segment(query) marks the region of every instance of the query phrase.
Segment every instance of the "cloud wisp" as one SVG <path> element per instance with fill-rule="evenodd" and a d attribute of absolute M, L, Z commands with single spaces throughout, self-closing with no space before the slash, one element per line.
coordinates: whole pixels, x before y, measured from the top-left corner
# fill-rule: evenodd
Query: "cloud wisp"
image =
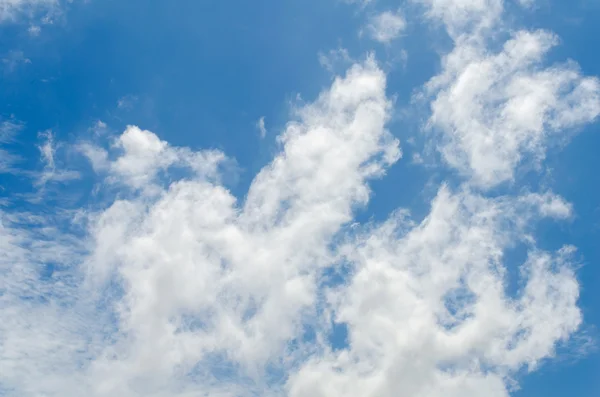
<path fill-rule="evenodd" d="M 46 9 L 58 5 L 58 0 L 0 0 L 0 21 L 10 20 L 15 18 L 24 13 L 26 14 L 33 12 L 37 9 Z"/>
<path fill-rule="evenodd" d="M 371 38 L 381 43 L 387 44 L 400 36 L 406 27 L 406 20 L 400 12 L 386 11 L 371 17 L 367 27 L 367 31 Z"/>

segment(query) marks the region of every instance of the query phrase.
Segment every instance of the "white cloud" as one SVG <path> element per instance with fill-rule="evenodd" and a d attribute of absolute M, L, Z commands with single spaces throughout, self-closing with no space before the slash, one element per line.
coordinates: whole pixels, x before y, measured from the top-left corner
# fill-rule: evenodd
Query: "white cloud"
<path fill-rule="evenodd" d="M 537 0 L 518 0 L 519 4 L 524 7 L 527 8 L 532 8 L 534 5 L 536 1 Z"/>
<path fill-rule="evenodd" d="M 57 166 L 55 156 L 57 148 L 55 143 L 54 134 L 49 130 L 40 133 L 39 136 L 43 142 L 38 147 L 43 165 L 43 169 L 39 174 L 35 183 L 38 187 L 42 187 L 49 182 L 64 182 L 79 178 L 79 173 L 76 171 L 64 169 Z"/>
<path fill-rule="evenodd" d="M 503 11 L 503 0 L 413 0 L 413 2 L 425 5 L 427 8 L 427 15 L 434 20 L 441 20 L 445 25 L 448 33 L 453 39 L 467 38 L 471 39 L 488 32 L 492 28 L 497 27 L 501 22 L 501 18 Z"/>
<path fill-rule="evenodd" d="M 423 0 L 431 17 L 443 21 L 456 46 L 443 60 L 441 74 L 430 80 L 423 93 L 432 100 L 431 126 L 442 138 L 437 146 L 446 163 L 466 176 L 466 182 L 453 190 L 443 184 L 432 201 L 430 211 L 423 221 L 414 221 L 407 210 L 399 209 L 381 223 L 355 224 L 355 212 L 370 201 L 369 181 L 382 176 L 402 156 L 398 142 L 386 128 L 393 104 L 386 94 L 386 76 L 372 58 L 356 63 L 313 102 L 294 109 L 293 118 L 278 138 L 280 152 L 257 174 L 243 200 L 235 197 L 219 181 L 220 165 L 228 160 L 222 152 L 175 147 L 151 132 L 131 125 L 108 145 L 87 142 L 77 145 L 97 172 L 98 184 L 110 201 L 55 213 L 0 211 L 0 317 L 0 393 L 23 396 L 221 396 L 360 397 L 364 396 L 449 397 L 507 396 L 515 375 L 524 368 L 533 370 L 555 354 L 555 348 L 575 334 L 582 323 L 571 245 L 550 253 L 538 249 L 532 231 L 541 218 L 564 220 L 573 216 L 573 207 L 551 191 L 490 198 L 477 189 L 512 180 L 519 164 L 541 161 L 547 145 L 566 131 L 594 119 L 598 113 L 598 82 L 584 77 L 571 63 L 544 68 L 540 60 L 557 39 L 545 32 L 517 32 L 498 52 L 487 49 L 488 31 L 501 22 L 501 0 Z M 47 173 L 56 175 L 56 143 L 49 133 L 40 148 Z M 509 263 L 507 252 L 520 245 L 529 251 L 523 263 Z M 330 343 L 334 326 L 347 328 L 348 340 L 335 348 Z M 393 29 L 380 41 L 389 41 L 402 31 Z M 511 277 L 519 278 L 518 291 L 513 291 Z M 266 132 L 263 117 L 256 127 Z M 107 134 L 95 134 L 94 139 L 106 139 Z M 104 122 L 93 129 L 108 129 Z"/>
<path fill-rule="evenodd" d="M 370 197 L 369 180 L 379 177 L 400 158 L 399 142 L 385 129 L 392 107 L 386 95 L 386 78 L 372 58 L 352 66 L 345 77 L 339 77 L 315 101 L 294 110 L 294 118 L 278 138 L 282 150 L 255 178 L 244 200 L 239 201 L 217 181 L 218 165 L 225 160 L 223 153 L 174 147 L 151 132 L 130 126 L 107 149 L 90 143 L 80 145 L 103 181 L 122 186 L 113 202 L 104 208 L 72 211 L 50 217 L 27 213 L 0 213 L 0 270 L 4 278 L 0 298 L 0 382 L 10 395 L 31 396 L 211 396 L 456 396 L 506 396 L 511 374 L 523 366 L 533 367 L 553 354 L 555 345 L 575 332 L 582 320 L 576 304 L 579 288 L 570 266 L 571 247 L 552 254 L 538 250 L 530 236 L 532 222 L 542 217 L 567 218 L 572 211 L 568 203 L 550 193 L 488 199 L 464 187 L 455 191 L 443 186 L 433 201 L 429 217 L 417 224 L 401 209 L 383 223 L 350 227 L 357 208 L 366 205 Z M 519 295 L 509 295 L 503 253 L 521 241 L 529 246 L 529 258 L 521 267 L 525 285 Z M 331 319 L 348 327 L 349 345 L 334 351 L 329 345 Z M 326 277 L 343 266 L 340 285 Z M 185 168 L 188 173 L 171 173 L 174 167 Z M 53 225 L 68 223 L 66 231 Z"/>
<path fill-rule="evenodd" d="M 327 54 L 321 52 L 318 57 L 320 65 L 330 72 L 335 73 L 339 66 L 345 69 L 351 64 L 355 62 L 350 56 L 348 50 L 344 48 L 339 48 L 334 50 L 330 50 Z"/>
<path fill-rule="evenodd" d="M 0 123 L 0 145 L 4 146 L 5 145 L 13 142 L 15 136 L 22 128 L 21 124 L 11 119 L 12 120 L 5 120 Z M 20 156 L 5 148 L 0 147 L 0 173 L 11 173 L 16 171 L 15 166 L 21 159 Z"/>
<path fill-rule="evenodd" d="M 35 25 L 31 25 L 28 29 L 28 31 L 30 35 L 36 37 L 34 36 L 39 36 L 40 32 L 41 32 L 41 28 L 39 26 Z"/>
<path fill-rule="evenodd" d="M 261 139 L 262 138 L 264 138 L 266 136 L 267 132 L 265 125 L 265 119 L 264 117 L 260 117 L 256 125 L 259 131 Z"/>
<path fill-rule="evenodd" d="M 436 0 L 430 2 L 430 13 L 444 20 L 450 35 L 455 39 L 455 48 L 443 58 L 441 74 L 432 78 L 426 86 L 426 95 L 433 97 L 429 127 L 441 133 L 438 149 L 447 163 L 481 187 L 492 187 L 504 182 L 513 180 L 518 165 L 538 166 L 543 159 L 548 146 L 564 142 L 578 127 L 595 120 L 600 113 L 600 83 L 597 78 L 582 76 L 575 63 L 569 62 L 548 67 L 542 63 L 544 56 L 557 42 L 557 37 L 545 31 L 517 31 L 498 52 L 488 49 L 487 44 L 491 40 L 485 30 L 497 24 L 502 11 L 500 3 L 494 0 L 460 0 L 457 7 L 465 12 L 456 15 L 456 9 L 450 7 L 450 1 Z M 482 25 L 473 29 L 471 22 Z"/>
<path fill-rule="evenodd" d="M 214 151 L 193 152 L 187 148 L 174 148 L 151 132 L 134 126 L 129 126 L 112 144 L 112 148 L 120 153 L 118 157 L 113 163 L 109 159 L 109 153 L 103 148 L 84 143 L 79 146 L 80 151 L 88 157 L 95 170 L 99 172 L 108 172 L 108 182 L 125 185 L 137 190 L 143 190 L 148 193 L 158 191 L 157 177 L 173 168 L 185 169 L 197 176 L 216 177 L 218 167 L 225 159 L 222 153 Z"/>
<path fill-rule="evenodd" d="M 400 12 L 385 11 L 370 18 L 367 30 L 370 36 L 375 40 L 382 43 L 389 43 L 398 37 L 406 28 L 406 21 Z"/>
<path fill-rule="evenodd" d="M 420 153 L 413 153 L 412 160 L 413 164 L 423 164 L 424 162 L 424 160 Z"/>
<path fill-rule="evenodd" d="M 118 109 L 131 110 L 138 101 L 138 97 L 133 95 L 127 95 L 122 97 L 117 101 L 117 105 Z"/>
<path fill-rule="evenodd" d="M 37 12 L 50 11 L 61 3 L 57 0 L 0 0 L 0 22 L 14 19 L 22 15 L 30 15 Z"/>
<path fill-rule="evenodd" d="M 516 241 L 526 238 L 526 224 L 540 212 L 534 203 L 551 197 L 527 196 L 518 203 L 511 199 L 489 200 L 467 191 L 453 193 L 443 187 L 433 201 L 430 215 L 420 224 L 414 226 L 403 211 L 341 248 L 343 259 L 353 265 L 349 283 L 331 291 L 328 298 L 335 322 L 348 325 L 350 347 L 339 352 L 324 348 L 321 356 L 315 356 L 294 375 L 290 383 L 290 397 L 313 396 L 508 396 L 507 387 L 512 373 L 524 365 L 534 368 L 541 360 L 552 355 L 555 343 L 576 331 L 581 321 L 581 314 L 576 305 L 578 294 L 577 282 L 568 264 L 570 247 L 551 255 L 533 249 L 521 269 L 527 281 L 520 295 L 512 297 L 506 294 L 507 283 L 503 252 Z"/>

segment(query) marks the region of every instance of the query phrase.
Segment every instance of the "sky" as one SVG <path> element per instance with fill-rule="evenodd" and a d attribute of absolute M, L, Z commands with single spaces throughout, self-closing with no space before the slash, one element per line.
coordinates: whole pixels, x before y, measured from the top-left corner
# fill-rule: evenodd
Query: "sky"
<path fill-rule="evenodd" d="M 600 385 L 600 244 L 600 159 L 595 153 L 600 144 L 600 62 L 595 37 L 600 37 L 600 3 L 594 0 L 265 0 L 258 2 L 226 0 L 0 0 L 0 396 L 30 397 L 248 397 L 253 396 L 292 397 L 597 397 Z"/>

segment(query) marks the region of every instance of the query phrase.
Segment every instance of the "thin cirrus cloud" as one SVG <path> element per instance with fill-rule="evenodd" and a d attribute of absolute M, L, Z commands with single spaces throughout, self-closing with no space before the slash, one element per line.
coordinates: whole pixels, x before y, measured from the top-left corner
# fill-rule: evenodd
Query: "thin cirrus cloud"
<path fill-rule="evenodd" d="M 265 124 L 265 117 L 260 117 L 257 123 L 256 122 L 256 126 L 259 132 L 261 138 L 265 138 L 267 131 Z"/>
<path fill-rule="evenodd" d="M 14 120 L 4 120 L 0 125 L 0 145 L 6 146 L 14 142 L 15 137 L 22 128 L 22 125 Z M 16 164 L 21 160 L 20 156 L 4 148 L 0 148 L 0 173 L 6 173 L 14 171 L 17 169 Z"/>
<path fill-rule="evenodd" d="M 485 189 L 513 179 L 521 164 L 539 161 L 557 136 L 596 119 L 599 104 L 597 80 L 583 76 L 571 63 L 544 68 L 541 57 L 556 41 L 547 31 L 519 31 L 496 52 L 487 50 L 488 33 L 501 25 L 502 3 L 494 0 L 422 0 L 428 16 L 444 23 L 455 47 L 442 59 L 442 71 L 425 85 L 420 95 L 432 105 L 427 129 L 445 163 L 464 178 L 459 186 L 440 185 L 425 219 L 415 220 L 408 210 L 399 208 L 384 221 L 350 227 L 358 209 L 366 207 L 372 194 L 369 185 L 403 157 L 399 142 L 386 127 L 394 111 L 385 73 L 372 55 L 354 63 L 312 102 L 294 109 L 292 119 L 277 138 L 281 149 L 254 178 L 244 199 L 238 199 L 220 181 L 227 154 L 174 146 L 151 132 L 132 125 L 109 141 L 79 142 L 75 148 L 91 163 L 105 201 L 52 214 L 6 208 L 0 209 L 0 289 L 0 394 L 27 396 L 251 396 L 330 397 L 341 396 L 506 397 L 521 369 L 534 370 L 578 332 L 583 320 L 578 304 L 580 286 L 574 272 L 576 248 L 567 244 L 553 253 L 539 248 L 532 234 L 539 220 L 566 221 L 576 210 L 560 196 L 548 191 L 489 197 Z M 528 249 L 523 263 L 509 263 L 505 253 L 519 243 Z M 516 295 L 507 285 L 508 267 L 519 267 L 522 284 Z M 47 164 L 55 164 L 53 140 L 42 151 Z M 346 341 L 332 345 L 333 328 L 346 329 Z"/>
<path fill-rule="evenodd" d="M 25 15 L 41 11 L 47 11 L 59 6 L 60 2 L 59 0 L 0 0 L 0 22 L 4 21 L 13 20 L 19 16 L 25 14 Z"/>

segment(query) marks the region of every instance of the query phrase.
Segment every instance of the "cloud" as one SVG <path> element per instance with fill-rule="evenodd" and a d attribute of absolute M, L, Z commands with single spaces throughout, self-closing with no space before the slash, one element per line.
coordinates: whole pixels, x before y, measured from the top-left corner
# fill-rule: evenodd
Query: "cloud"
<path fill-rule="evenodd" d="M 485 189 L 513 179 L 520 166 L 541 163 L 546 147 L 598 115 L 598 81 L 583 76 L 572 62 L 546 67 L 542 57 L 557 41 L 551 33 L 518 31 L 498 49 L 490 50 L 490 30 L 501 25 L 502 2 L 494 0 L 422 0 L 429 17 L 443 23 L 455 46 L 442 60 L 442 71 L 423 88 L 422 99 L 430 101 L 431 116 L 427 126 L 445 163 L 462 174 L 463 183 L 440 185 L 424 219 L 414 219 L 408 209 L 399 208 L 381 222 L 356 223 L 357 213 L 369 205 L 371 181 L 384 175 L 402 156 L 399 142 L 386 128 L 393 110 L 385 75 L 372 56 L 357 62 L 339 53 L 352 66 L 313 101 L 293 109 L 291 119 L 277 138 L 279 152 L 255 177 L 244 197 L 236 197 L 220 182 L 223 165 L 231 160 L 219 151 L 174 146 L 151 131 L 129 125 L 120 135 L 112 136 L 105 123 L 95 125 L 92 139 L 75 146 L 92 165 L 99 199 L 84 206 L 64 207 L 38 201 L 26 209 L 0 208 L 0 314 L 0 394 L 26 396 L 248 396 L 333 397 L 338 396 L 507 397 L 519 374 L 537 369 L 577 333 L 584 319 L 577 304 L 580 288 L 575 273 L 575 248 L 568 244 L 552 252 L 538 248 L 534 234 L 536 223 L 546 218 L 559 223 L 574 216 L 572 205 L 551 191 L 488 196 Z M 51 133 L 41 135 L 40 153 L 46 175 L 57 175 L 57 143 Z M 519 246 L 528 252 L 522 262 L 515 262 L 509 253 Z M 266 129 L 262 117 L 257 128 Z"/>
<path fill-rule="evenodd" d="M 5 146 L 13 142 L 16 136 L 22 128 L 23 125 L 11 119 L 9 120 L 3 120 L 0 124 L 0 145 Z M 15 165 L 21 160 L 20 156 L 5 148 L 0 147 L 0 173 L 12 173 L 16 171 Z"/>
<path fill-rule="evenodd" d="M 78 148 L 91 160 L 102 187 L 119 186 L 118 191 L 105 190 L 109 203 L 55 213 L 0 211 L 0 270 L 3 276 L 0 333 L 0 381 L 9 396 L 193 396 L 343 396 L 506 396 L 511 377 L 524 366 L 534 368 L 553 354 L 556 344 L 569 338 L 582 322 L 577 303 L 579 287 L 572 269 L 573 247 L 547 253 L 538 249 L 530 235 L 536 220 L 547 217 L 564 220 L 573 214 L 569 204 L 550 192 L 488 198 L 466 186 L 453 190 L 443 185 L 432 202 L 430 214 L 422 221 L 415 221 L 401 208 L 381 223 L 352 226 L 356 212 L 367 205 L 371 194 L 369 184 L 401 158 L 399 143 L 386 128 L 393 106 L 386 94 L 386 77 L 372 57 L 353 65 L 314 101 L 293 110 L 293 117 L 279 137 L 280 152 L 256 175 L 244 200 L 238 199 L 219 183 L 219 164 L 226 160 L 224 153 L 175 147 L 151 132 L 131 125 L 108 145 L 81 143 Z M 517 244 L 526 244 L 530 255 L 520 267 L 524 285 L 517 294 L 508 293 L 506 251 Z M 348 341 L 335 348 L 330 343 L 334 326 L 347 329 Z M 49 136 L 42 148 L 47 164 L 53 164 L 53 142 Z"/>
<path fill-rule="evenodd" d="M 341 0 L 345 3 L 350 4 L 357 4 L 361 6 L 361 7 L 365 7 L 368 5 L 376 2 L 376 0 Z"/>
<path fill-rule="evenodd" d="M 9 73 L 14 72 L 20 64 L 30 64 L 31 60 L 26 57 L 22 51 L 11 51 L 5 55 L 2 59 L 2 61 L 5 66 L 5 71 Z"/>
<path fill-rule="evenodd" d="M 503 0 L 412 0 L 416 3 L 426 6 L 426 15 L 433 20 L 443 22 L 449 35 L 454 39 L 481 38 L 480 36 L 490 32 L 490 29 L 498 27 L 502 23 L 503 5 Z"/>
<path fill-rule="evenodd" d="M 20 16 L 33 14 L 46 11 L 46 12 L 51 11 L 56 8 L 60 4 L 59 0 L 0 0 L 0 22 L 13 20 Z"/>
<path fill-rule="evenodd" d="M 527 223 L 543 214 L 536 205 L 537 201 L 561 200 L 555 197 L 526 196 L 516 201 L 510 198 L 490 200 L 467 191 L 452 192 L 443 186 L 433 201 L 430 214 L 417 226 L 402 212 L 351 240 L 340 249 L 343 260 L 351 264 L 349 283 L 329 291 L 328 301 L 334 322 L 348 327 L 349 348 L 336 351 L 324 347 L 321 355 L 312 357 L 290 380 L 290 396 L 508 396 L 507 385 L 512 374 L 524 365 L 534 368 L 545 358 L 551 356 L 556 342 L 567 338 L 581 323 L 581 314 L 576 305 L 578 294 L 577 282 L 569 265 L 571 250 L 569 246 L 553 254 L 532 249 L 527 259 L 520 267 L 527 283 L 516 297 L 507 294 L 506 273 L 503 252 L 518 240 L 525 239 Z M 563 211 L 559 211 L 550 215 L 562 217 Z"/>
<path fill-rule="evenodd" d="M 31 25 L 28 29 L 29 34 L 34 37 L 39 36 L 40 32 L 41 32 L 41 28 L 39 26 L 35 25 Z"/>
<path fill-rule="evenodd" d="M 78 150 L 88 158 L 96 172 L 103 174 L 109 183 L 128 187 L 136 191 L 142 190 L 148 193 L 158 191 L 160 184 L 160 177 L 175 169 L 185 170 L 197 176 L 215 177 L 217 173 L 218 167 L 225 159 L 224 155 L 217 151 L 192 152 L 189 148 L 174 148 L 151 132 L 134 126 L 129 126 L 124 133 L 114 140 L 111 145 L 117 156 L 115 161 L 110 160 L 111 154 L 104 148 L 85 142 L 79 145 Z M 105 129 L 107 125 L 97 123 L 95 128 Z"/>
<path fill-rule="evenodd" d="M 431 103 L 432 114 L 428 126 L 441 135 L 436 147 L 446 163 L 480 187 L 488 188 L 513 179 L 517 165 L 539 166 L 548 147 L 563 142 L 580 127 L 595 120 L 600 113 L 600 82 L 596 77 L 583 77 L 574 61 L 545 67 L 543 57 L 558 41 L 554 34 L 541 30 L 533 31 L 519 30 L 497 51 L 491 51 L 487 46 L 490 39 L 485 30 L 495 25 L 502 11 L 496 1 L 459 0 L 457 8 L 465 11 L 457 15 L 444 0 L 431 1 L 430 14 L 441 18 L 445 23 L 449 33 L 455 40 L 455 48 L 442 59 L 443 72 L 430 80 L 425 88 L 426 96 L 433 99 Z"/>
<path fill-rule="evenodd" d="M 133 95 L 128 95 L 121 97 L 117 102 L 117 106 L 119 109 L 130 110 L 132 109 L 134 105 L 138 102 L 138 97 Z"/>
<path fill-rule="evenodd" d="M 49 130 L 40 133 L 39 136 L 42 142 L 38 147 L 40 154 L 40 159 L 43 165 L 43 169 L 37 178 L 36 186 L 41 187 L 45 186 L 48 182 L 64 182 L 79 178 L 79 173 L 76 171 L 63 169 L 57 166 L 55 157 L 57 148 L 55 143 L 54 134 Z"/>
<path fill-rule="evenodd" d="M 265 125 L 265 118 L 261 116 L 256 125 L 259 131 L 261 139 L 262 138 L 264 138 L 266 136 L 267 132 Z"/>
<path fill-rule="evenodd" d="M 321 52 L 319 54 L 319 63 L 328 71 L 334 73 L 338 67 L 343 66 L 344 69 L 354 62 L 350 56 L 348 50 L 344 48 L 339 48 L 337 49 L 328 51 L 326 54 Z"/>
<path fill-rule="evenodd" d="M 537 0 L 518 0 L 519 4 L 524 7 L 527 8 L 532 8 L 534 5 L 536 1 Z"/>
<path fill-rule="evenodd" d="M 406 28 L 406 21 L 400 12 L 385 11 L 370 18 L 367 28 L 368 34 L 375 40 L 385 44 L 389 43 L 398 37 Z"/>

